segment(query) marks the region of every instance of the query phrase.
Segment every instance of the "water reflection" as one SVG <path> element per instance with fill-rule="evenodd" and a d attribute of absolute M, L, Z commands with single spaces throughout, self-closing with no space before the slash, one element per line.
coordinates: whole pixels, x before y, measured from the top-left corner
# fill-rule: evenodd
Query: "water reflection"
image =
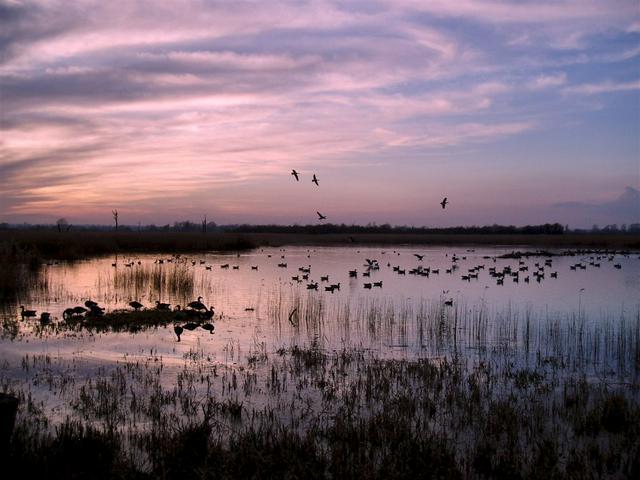
<path fill-rule="evenodd" d="M 386 355 L 396 356 L 399 351 L 440 353 L 447 348 L 475 349 L 509 339 L 522 343 L 522 326 L 528 322 L 528 336 L 550 328 L 550 322 L 559 322 L 564 328 L 572 322 L 610 322 L 633 317 L 639 310 L 640 260 L 637 255 L 586 254 L 545 257 L 500 258 L 514 248 L 454 248 L 399 246 L 395 248 L 297 247 L 260 249 L 240 255 L 216 254 L 173 256 L 147 255 L 92 259 L 80 262 L 46 265 L 38 282 L 14 302 L 1 305 L 4 338 L 30 340 L 27 349 L 70 348 L 88 355 L 117 356 L 140 345 L 164 351 L 169 356 L 202 340 L 213 351 L 222 349 L 230 342 L 236 342 L 245 350 L 260 341 L 274 349 L 284 345 L 317 342 L 326 348 L 361 347 L 375 349 Z M 62 311 L 91 299 L 110 311 L 131 309 L 129 302 L 138 301 L 150 309 L 158 302 L 184 306 L 201 296 L 205 305 L 215 307 L 216 335 L 201 331 L 185 332 L 178 347 L 171 328 L 160 327 L 147 333 L 108 335 L 64 327 Z M 19 320 L 19 304 L 52 315 L 52 326 Z M 500 278 L 490 272 L 509 272 Z"/>

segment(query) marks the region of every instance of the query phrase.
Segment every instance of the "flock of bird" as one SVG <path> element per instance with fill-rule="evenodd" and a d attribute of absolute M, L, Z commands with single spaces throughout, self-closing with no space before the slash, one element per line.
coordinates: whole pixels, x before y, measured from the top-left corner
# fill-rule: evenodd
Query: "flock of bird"
<path fill-rule="evenodd" d="M 192 331 L 197 328 L 201 328 L 213 334 L 216 326 L 212 323 L 215 313 L 213 306 L 207 307 L 202 301 L 202 296 L 197 299 L 189 303 L 185 309 L 182 309 L 180 305 L 175 305 L 172 311 L 171 304 L 155 301 L 155 310 L 167 312 L 171 311 L 175 313 L 174 320 L 178 322 L 188 320 L 186 323 L 174 325 L 174 331 L 179 342 L 185 329 Z M 98 305 L 98 303 L 92 300 L 86 300 L 83 306 L 78 306 L 67 308 L 63 311 L 62 316 L 63 320 L 74 319 L 78 319 L 79 317 L 92 318 L 100 317 L 104 315 L 105 308 Z M 22 304 L 20 308 L 21 319 L 34 318 L 38 316 L 36 310 L 28 310 Z M 39 320 L 43 326 L 50 324 L 52 318 L 50 312 L 41 312 Z M 145 307 L 143 304 L 135 300 L 127 303 L 136 313 Z"/>
<path fill-rule="evenodd" d="M 547 257 L 532 264 L 526 262 L 527 254 L 515 254 L 501 258 L 517 260 L 517 264 L 496 266 L 497 260 L 502 257 L 483 255 L 482 261 L 471 267 L 461 267 L 468 256 L 455 254 L 444 254 L 450 261 L 449 265 L 436 268 L 423 265 L 425 254 L 411 253 L 420 264 L 409 268 L 387 261 L 385 266 L 398 275 L 412 275 L 424 277 L 439 275 L 442 267 L 444 274 L 454 275 L 460 269 L 460 280 L 468 282 L 477 281 L 485 269 L 498 286 L 504 285 L 507 278 L 513 283 L 529 283 L 533 279 L 540 284 L 545 278 L 558 279 L 558 270 L 553 270 L 553 257 Z M 201 328 L 213 334 L 215 327 L 213 323 L 215 315 L 214 306 L 206 307 L 201 296 L 184 307 L 156 301 L 154 306 L 147 309 L 174 313 L 174 331 L 179 342 L 185 329 L 190 331 Z M 616 252 L 602 251 L 566 253 L 565 254 L 582 256 L 579 261 L 569 265 L 569 270 L 585 270 L 589 268 L 600 268 L 603 262 L 612 263 L 615 269 L 621 269 L 622 265 L 618 262 L 614 263 Z M 331 283 L 329 275 L 320 275 L 318 281 L 311 278 L 311 264 L 298 267 L 296 275 L 290 277 L 290 282 L 302 283 L 306 281 L 306 289 L 318 291 L 322 283 L 324 291 L 332 293 L 340 290 L 341 282 Z M 383 280 L 374 281 L 368 280 L 381 269 L 380 260 L 373 258 L 364 258 L 363 269 L 354 268 L 347 270 L 348 278 L 355 279 L 359 276 L 367 279 L 362 285 L 363 289 L 383 288 Z M 63 320 L 81 317 L 94 318 L 103 316 L 106 309 L 91 299 L 84 301 L 84 306 L 76 306 L 65 309 L 62 314 Z M 38 316 L 36 310 L 28 310 L 22 304 L 20 314 L 22 319 L 34 318 Z M 127 303 L 136 313 L 146 306 L 135 299 Z M 42 325 L 48 325 L 52 319 L 50 312 L 42 312 L 39 319 Z M 176 259 L 186 262 L 190 261 L 175 254 L 174 258 L 156 259 L 155 263 L 172 262 Z M 279 268 L 288 268 L 288 262 L 284 262 L 286 249 L 280 249 Z M 206 264 L 205 260 L 195 261 L 191 260 L 192 265 L 204 265 L 209 271 L 211 266 Z M 447 306 L 453 306 L 453 299 L 444 297 L 443 304 Z M 396 258 L 402 253 L 394 250 L 391 254 Z M 221 264 L 219 268 L 228 269 L 230 264 Z M 251 265 L 251 270 L 258 270 L 258 265 Z M 381 251 L 381 255 L 389 256 L 387 251 Z M 311 251 L 307 250 L 307 258 L 311 258 Z M 234 265 L 233 269 L 238 270 L 240 265 Z M 127 266 L 133 265 L 137 262 L 128 262 Z M 251 306 L 244 311 L 254 311 Z M 472 248 L 466 252 L 475 252 Z M 269 252 L 266 257 L 273 257 Z"/>
<path fill-rule="evenodd" d="M 294 169 L 292 169 L 291 174 L 295 179 L 296 181 L 300 182 L 300 173 Z M 446 196 L 444 198 L 440 203 L 443 210 L 450 203 Z M 318 217 L 318 221 L 322 221 L 327 219 L 327 216 L 316 210 Z M 314 175 L 313 173 L 311 182 L 318 186 L 319 186 L 319 181 L 315 173 Z"/>

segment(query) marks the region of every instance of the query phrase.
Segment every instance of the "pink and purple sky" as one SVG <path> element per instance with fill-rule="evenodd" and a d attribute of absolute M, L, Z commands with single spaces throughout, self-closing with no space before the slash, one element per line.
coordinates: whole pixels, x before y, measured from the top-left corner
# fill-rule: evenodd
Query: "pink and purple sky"
<path fill-rule="evenodd" d="M 576 227 L 640 222 L 640 7 L 637 0 L 496 1 L 465 0 L 271 1 L 0 1 L 0 222 L 53 222 L 61 216 L 73 223 L 111 223 L 111 209 L 118 208 L 121 224 L 164 223 L 206 215 L 218 223 L 315 223 L 317 209 L 327 215 L 330 222 L 428 225 L 561 223 Z M 289 173 L 293 167 L 303 174 L 298 184 Z M 438 205 L 444 195 L 451 201 L 445 212 Z M 310 184 L 313 172 L 319 177 L 320 187 Z"/>

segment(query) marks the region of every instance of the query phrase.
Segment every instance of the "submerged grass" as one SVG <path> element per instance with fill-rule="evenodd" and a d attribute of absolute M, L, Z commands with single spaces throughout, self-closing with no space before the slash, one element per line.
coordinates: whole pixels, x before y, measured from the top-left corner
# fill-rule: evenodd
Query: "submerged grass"
<path fill-rule="evenodd" d="M 640 466 L 640 410 L 636 390 L 587 379 L 575 371 L 553 376 L 541 369 L 511 369 L 489 362 L 469 365 L 465 362 L 432 359 L 384 360 L 362 350 L 345 350 L 328 355 L 319 353 L 316 346 L 305 348 L 295 346 L 270 360 L 265 370 L 217 365 L 213 370 L 204 362 L 187 362 L 168 388 L 161 380 L 162 360 L 127 364 L 67 390 L 74 413 L 54 428 L 42 428 L 46 415 L 22 394 L 23 403 L 9 453 L 9 465 L 23 476 L 46 478 L 369 478 L 637 478 Z M 256 402 L 259 392 L 263 392 L 264 402 Z"/>

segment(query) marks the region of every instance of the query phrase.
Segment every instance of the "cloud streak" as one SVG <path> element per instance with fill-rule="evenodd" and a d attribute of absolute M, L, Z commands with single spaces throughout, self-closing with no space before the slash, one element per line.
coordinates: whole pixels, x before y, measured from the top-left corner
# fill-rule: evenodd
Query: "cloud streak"
<path fill-rule="evenodd" d="M 607 93 L 628 94 L 638 90 L 638 80 L 628 73 L 638 56 L 633 2 L 619 2 L 614 9 L 606 4 L 577 2 L 500 2 L 328 1 L 226 2 L 186 0 L 177 7 L 173 3 L 101 1 L 7 2 L 0 4 L 0 98 L 2 102 L 0 171 L 6 183 L 0 188 L 2 213 L 8 220 L 31 214 L 45 218 L 78 215 L 81 220 L 94 221 L 97 209 L 118 202 L 143 216 L 154 217 L 156 199 L 172 198 L 173 211 L 189 215 L 196 207 L 239 214 L 243 189 L 251 189 L 269 214 L 280 206 L 277 194 L 262 185 L 292 167 L 349 171 L 349 165 L 378 165 L 380 173 L 404 160 L 412 172 L 421 172 L 429 158 L 487 151 L 494 145 L 564 123 L 546 104 L 555 103 L 579 115 L 593 108 L 573 98 Z M 604 60 L 621 66 L 607 77 L 595 68 Z M 472 195 L 483 196 L 469 178 L 463 181 Z M 247 208 L 245 221 L 269 221 L 259 212 L 253 218 Z M 300 204 L 311 209 L 317 199 L 302 199 Z M 428 171 L 446 176 L 439 163 Z M 418 189 L 418 177 L 408 180 Z M 477 160 L 465 160 L 471 168 Z"/>

